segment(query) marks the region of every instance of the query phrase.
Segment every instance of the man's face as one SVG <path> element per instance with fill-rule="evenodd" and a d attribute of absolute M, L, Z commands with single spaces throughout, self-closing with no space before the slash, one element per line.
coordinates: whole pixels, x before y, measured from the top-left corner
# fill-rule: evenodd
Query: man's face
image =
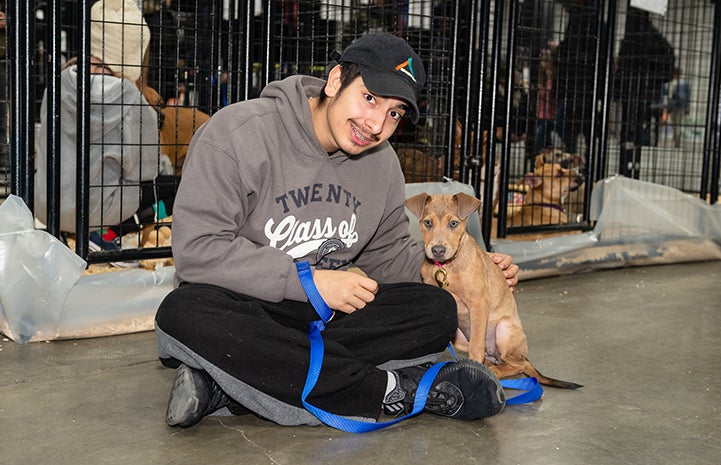
<path fill-rule="evenodd" d="M 325 117 L 316 122 L 316 133 L 327 152 L 333 152 L 339 149 L 351 155 L 357 155 L 378 145 L 389 138 L 393 133 L 407 110 L 407 104 L 401 99 L 390 97 L 381 97 L 370 92 L 365 86 L 360 75 L 340 92 L 340 66 L 331 71 L 326 87 L 327 103 L 324 108 Z"/>

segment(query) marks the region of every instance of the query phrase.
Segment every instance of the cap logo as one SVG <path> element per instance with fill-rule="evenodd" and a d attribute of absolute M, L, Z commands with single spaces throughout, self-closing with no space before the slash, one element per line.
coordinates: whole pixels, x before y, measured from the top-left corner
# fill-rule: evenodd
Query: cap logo
<path fill-rule="evenodd" d="M 412 65 L 413 58 L 409 57 L 407 60 L 400 64 L 395 67 L 395 71 L 400 71 L 404 73 L 410 77 L 414 81 L 412 82 L 417 82 L 414 73 Z"/>

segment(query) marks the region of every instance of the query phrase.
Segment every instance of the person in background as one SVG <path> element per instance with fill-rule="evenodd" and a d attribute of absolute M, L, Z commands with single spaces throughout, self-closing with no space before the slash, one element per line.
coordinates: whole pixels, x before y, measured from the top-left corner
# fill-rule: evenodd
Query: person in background
<path fill-rule="evenodd" d="M 9 169 L 8 121 L 8 94 L 6 47 L 6 15 L 4 9 L 4 5 L 0 3 L 0 170 Z"/>
<path fill-rule="evenodd" d="M 674 52 L 672 47 L 662 34 L 654 26 L 647 11 L 629 6 L 625 26 L 625 33 L 619 48 L 617 67 L 614 77 L 614 96 L 622 105 L 621 118 L 619 169 L 620 174 L 637 179 L 640 177 L 641 149 L 642 145 L 650 145 L 652 129 L 653 103 L 657 101 L 662 93 L 664 84 L 672 79 L 674 64 Z"/>
<path fill-rule="evenodd" d="M 151 33 L 151 38 L 148 52 L 149 60 L 149 65 L 147 69 L 147 81 L 143 85 L 148 85 L 155 89 L 166 104 L 178 101 L 184 85 L 183 78 L 179 70 L 185 68 L 185 41 L 180 39 L 188 32 L 179 30 L 177 23 L 178 8 L 172 0 L 163 0 L 156 3 L 151 11 L 147 12 L 144 16 Z"/>
<path fill-rule="evenodd" d="M 673 130 L 673 142 L 675 148 L 679 148 L 681 144 L 681 132 L 683 124 L 683 118 L 689 114 L 691 95 L 691 89 L 688 80 L 682 76 L 681 71 L 679 67 L 675 67 L 672 80 L 665 86 L 667 90 L 666 94 L 667 98 L 666 108 L 670 117 Z"/>
<path fill-rule="evenodd" d="M 558 46 L 555 79 L 552 90 L 558 106 L 557 117 L 557 129 L 562 138 L 566 152 L 580 155 L 585 162 L 588 158 L 588 151 L 592 144 L 591 137 L 593 117 L 595 106 L 593 89 L 596 82 L 595 61 L 598 38 L 597 29 L 599 15 L 595 1 L 587 0 L 562 0 L 561 2 L 568 13 L 568 22 L 561 41 Z M 579 135 L 583 135 L 585 149 L 580 151 Z"/>
<path fill-rule="evenodd" d="M 138 88 L 144 56 L 150 41 L 150 32 L 134 0 L 100 0 L 91 6 L 90 107 L 89 150 L 90 194 L 89 198 L 90 250 L 119 250 L 121 236 L 157 219 L 170 215 L 178 180 L 175 176 L 159 176 L 159 150 L 158 114 L 148 103 Z M 71 59 L 61 73 L 61 147 L 60 230 L 74 234 L 76 226 L 76 193 L 77 171 L 76 162 L 77 126 L 77 64 Z M 47 90 L 43 96 L 36 152 L 35 215 L 41 221 L 46 222 L 47 132 Z M 133 266 L 137 264 L 118 262 L 119 266 Z"/>
<path fill-rule="evenodd" d="M 307 296 L 297 268 L 303 261 L 310 269 L 312 284 L 334 314 L 323 332 L 325 348 L 320 377 L 307 399 L 310 404 L 335 414 L 374 421 L 383 413 L 395 415 L 411 410 L 419 380 L 447 346 L 457 327 L 457 306 L 448 291 L 421 283 L 422 246 L 410 237 L 403 176 L 398 157 L 388 141 L 403 118 L 419 121 L 418 101 L 426 80 L 422 60 L 405 40 L 390 34 L 366 34 L 332 57 L 335 62 L 326 79 L 297 75 L 269 83 L 258 98 L 232 104 L 216 112 L 192 139 L 175 205 L 173 252 L 179 284 L 162 302 L 155 317 L 158 354 L 163 366 L 177 368 L 165 419 L 169 426 L 190 427 L 217 410 L 236 413 L 251 412 L 282 425 L 319 424 L 319 420 L 304 407 L 301 397 L 309 365 L 308 324 L 319 319 Z M 478 362 L 463 360 L 445 365 L 434 378 L 425 411 L 462 420 L 475 420 L 498 414 L 505 405 L 504 391 L 491 371 Z M 518 268 L 507 255 L 490 255 L 504 269 L 510 286 L 515 285 Z"/>
<path fill-rule="evenodd" d="M 553 148 L 553 140 L 552 135 L 555 129 L 555 125 L 557 109 L 557 103 L 552 91 L 555 74 L 557 45 L 553 44 L 549 44 L 549 48 L 542 50 L 540 66 L 540 77 L 538 93 L 537 116 L 537 125 L 535 145 L 535 153 L 540 153 L 541 150 L 548 148 Z"/>

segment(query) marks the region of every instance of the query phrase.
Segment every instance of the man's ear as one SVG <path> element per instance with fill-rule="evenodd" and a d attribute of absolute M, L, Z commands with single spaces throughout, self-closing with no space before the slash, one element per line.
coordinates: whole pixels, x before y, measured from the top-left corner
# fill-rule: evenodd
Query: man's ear
<path fill-rule="evenodd" d="M 334 97 L 338 92 L 341 86 L 341 65 L 336 65 L 330 71 L 326 82 L 325 89 L 325 94 L 329 97 Z"/>

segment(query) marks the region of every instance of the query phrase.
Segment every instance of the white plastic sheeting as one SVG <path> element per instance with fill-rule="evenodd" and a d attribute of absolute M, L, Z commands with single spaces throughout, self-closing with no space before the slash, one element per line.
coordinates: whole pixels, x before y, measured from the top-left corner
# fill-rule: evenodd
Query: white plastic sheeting
<path fill-rule="evenodd" d="M 174 267 L 164 268 L 152 272 L 138 269 L 82 276 L 87 264 L 56 238 L 44 231 L 34 230 L 34 217 L 21 198 L 11 195 L 0 206 L 0 331 L 12 340 L 22 343 L 63 338 L 72 338 L 118 334 L 153 329 L 153 318 L 160 301 L 173 287 Z"/>
<path fill-rule="evenodd" d="M 65 299 L 85 268 L 86 263 L 50 234 L 34 229 L 34 222 L 32 214 L 20 198 L 15 196 L 11 196 L 0 205 L 0 317 L 0 330 L 15 341 L 22 342 L 39 339 L 52 339 L 58 336 L 58 324 Z"/>
<path fill-rule="evenodd" d="M 598 182 L 594 187 L 591 199 L 590 217 L 595 223 L 594 230 L 580 234 L 552 237 L 536 241 L 520 241 L 498 240 L 493 243 L 493 251 L 511 254 L 522 269 L 521 275 L 524 279 L 619 267 L 712 260 L 721 260 L 721 204 L 710 205 L 698 198 L 669 187 L 635 180 L 621 176 L 615 176 Z"/>

